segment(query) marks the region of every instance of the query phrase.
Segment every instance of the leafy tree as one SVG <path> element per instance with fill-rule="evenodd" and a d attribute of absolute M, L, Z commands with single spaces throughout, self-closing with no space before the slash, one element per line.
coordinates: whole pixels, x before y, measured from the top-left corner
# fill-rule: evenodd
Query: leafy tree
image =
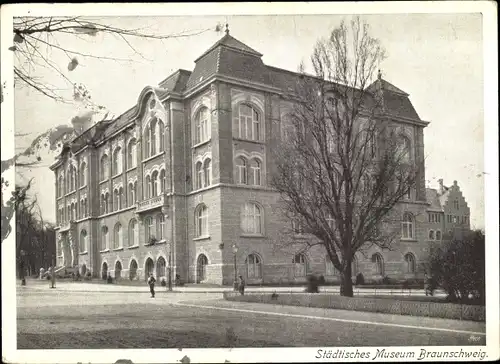
<path fill-rule="evenodd" d="M 431 278 L 431 290 L 440 287 L 447 293 L 449 301 L 466 302 L 472 300 L 485 303 L 485 236 L 483 232 L 479 230 L 475 230 L 455 237 L 448 237 L 441 245 L 433 247 L 429 262 L 429 267 Z"/>
<path fill-rule="evenodd" d="M 317 239 L 307 242 L 305 248 L 315 245 L 323 246 L 335 268 L 341 273 L 341 295 L 353 296 L 351 269 L 352 260 L 355 253 L 375 245 L 388 250 L 399 232 L 400 217 L 393 214 L 393 207 L 415 186 L 418 168 L 417 162 L 411 160 L 409 152 L 397 137 L 396 127 L 384 117 L 384 105 L 379 81 L 368 87 L 375 74 L 377 66 L 385 57 L 385 51 L 380 42 L 369 34 L 369 27 L 358 18 L 351 22 L 349 29 L 344 23 L 332 31 L 329 37 L 318 41 L 311 57 L 316 76 L 309 76 L 303 72 L 297 80 L 297 84 L 288 113 L 284 118 L 284 135 L 273 151 L 276 162 L 277 172 L 272 178 L 272 186 L 279 191 L 282 197 L 285 215 L 289 218 L 299 220 L 304 232 L 311 234 Z M 298 242 L 291 238 L 292 245 Z"/>

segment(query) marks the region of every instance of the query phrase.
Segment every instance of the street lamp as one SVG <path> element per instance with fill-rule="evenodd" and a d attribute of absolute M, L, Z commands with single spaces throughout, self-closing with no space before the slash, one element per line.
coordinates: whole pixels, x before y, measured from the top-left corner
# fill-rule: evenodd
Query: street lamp
<path fill-rule="evenodd" d="M 238 290 L 237 271 L 237 257 L 236 255 L 238 251 L 238 246 L 235 244 L 232 245 L 232 249 L 234 256 L 234 282 L 233 287 L 235 292 L 236 291 Z"/>

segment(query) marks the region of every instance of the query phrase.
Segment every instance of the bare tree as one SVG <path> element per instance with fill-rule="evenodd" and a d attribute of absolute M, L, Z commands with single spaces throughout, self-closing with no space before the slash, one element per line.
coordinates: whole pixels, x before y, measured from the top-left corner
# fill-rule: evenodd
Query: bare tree
<path fill-rule="evenodd" d="M 303 232 L 317 238 L 305 245 L 304 249 L 317 245 L 323 246 L 335 268 L 341 272 L 341 295 L 352 296 L 351 264 L 355 253 L 375 245 L 389 250 L 397 234 L 396 221 L 400 221 L 392 212 L 394 207 L 415 185 L 417 167 L 403 141 L 398 139 L 394 125 L 384 118 L 384 102 L 381 91 L 377 89 L 381 79 L 369 87 L 369 83 L 374 77 L 378 64 L 385 56 L 384 50 L 379 41 L 369 35 L 369 27 L 358 18 L 352 21 L 349 28 L 343 23 L 331 33 L 329 38 L 318 41 L 311 58 L 316 76 L 310 76 L 303 73 L 297 80 L 297 85 L 289 111 L 285 118 L 284 132 L 279 147 L 275 148 L 276 172 L 272 179 L 272 185 L 281 193 L 285 215 L 295 222 L 295 228 L 301 224 Z M 287 240 L 294 244 L 301 243 L 293 238 Z"/>

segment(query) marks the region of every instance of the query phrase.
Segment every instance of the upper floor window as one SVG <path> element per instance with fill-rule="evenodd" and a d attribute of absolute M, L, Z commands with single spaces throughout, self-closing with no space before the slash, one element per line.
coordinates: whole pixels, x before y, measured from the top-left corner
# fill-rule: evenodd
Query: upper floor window
<path fill-rule="evenodd" d="M 58 196 L 61 197 L 64 195 L 64 179 L 63 175 L 60 175 L 58 181 Z"/>
<path fill-rule="evenodd" d="M 136 167 L 137 157 L 137 146 L 136 139 L 134 138 L 129 141 L 127 151 L 127 167 L 128 169 Z"/>
<path fill-rule="evenodd" d="M 441 232 L 442 231 L 438 230 L 436 232 L 436 240 L 440 241 L 441 239 Z"/>
<path fill-rule="evenodd" d="M 165 127 L 163 122 L 161 121 L 163 120 L 158 119 L 157 125 L 158 129 L 158 147 L 159 153 L 161 153 L 165 151 Z"/>
<path fill-rule="evenodd" d="M 384 275 L 384 264 L 382 256 L 378 253 L 377 253 L 372 256 L 372 261 L 375 265 L 375 271 L 377 275 Z"/>
<path fill-rule="evenodd" d="M 159 188 L 158 183 L 159 185 L 158 171 L 154 171 L 151 176 L 151 197 L 154 197 L 159 195 Z"/>
<path fill-rule="evenodd" d="M 241 222 L 241 228 L 244 233 L 257 234 L 262 234 L 262 219 L 261 208 L 257 204 L 253 203 L 247 203 L 242 207 Z"/>
<path fill-rule="evenodd" d="M 87 234 L 86 230 L 82 230 L 80 234 L 79 249 L 79 250 L 81 253 L 87 251 Z"/>
<path fill-rule="evenodd" d="M 435 240 L 435 234 L 434 230 L 429 230 L 429 240 Z"/>
<path fill-rule="evenodd" d="M 210 138 L 210 121 L 208 108 L 204 107 L 196 114 L 195 120 L 195 138 L 194 143 L 197 144 L 206 141 Z"/>
<path fill-rule="evenodd" d="M 196 189 L 201 189 L 203 186 L 203 167 L 201 162 L 197 162 L 196 165 Z"/>
<path fill-rule="evenodd" d="M 152 195 L 151 180 L 151 176 L 149 175 L 146 176 L 146 181 L 144 191 L 144 198 L 149 198 L 153 197 Z"/>
<path fill-rule="evenodd" d="M 128 186 L 129 191 L 129 206 L 132 206 L 136 201 L 136 196 L 137 182 L 130 182 Z"/>
<path fill-rule="evenodd" d="M 208 209 L 205 204 L 200 204 L 197 208 L 195 212 L 195 215 L 196 237 L 200 237 L 207 236 L 209 235 L 208 230 Z"/>
<path fill-rule="evenodd" d="M 163 214 L 158 214 L 156 219 L 157 229 L 157 238 L 161 240 L 165 239 L 166 238 L 165 221 L 165 215 Z"/>
<path fill-rule="evenodd" d="M 296 234 L 303 234 L 303 226 L 302 222 L 300 218 L 296 218 L 292 219 L 292 231 Z"/>
<path fill-rule="evenodd" d="M 413 216 L 409 213 L 404 213 L 403 218 L 401 225 L 401 229 L 402 229 L 401 235 L 403 239 L 414 239 L 414 221 Z"/>
<path fill-rule="evenodd" d="M 116 223 L 114 229 L 114 239 L 113 244 L 114 242 L 114 249 L 117 249 L 123 247 L 122 236 L 122 227 L 120 223 Z"/>
<path fill-rule="evenodd" d="M 163 193 L 165 192 L 166 188 L 166 176 L 165 169 L 162 169 L 160 172 L 160 192 Z"/>
<path fill-rule="evenodd" d="M 129 223 L 128 246 L 132 246 L 140 244 L 139 243 L 139 226 L 136 219 L 131 219 Z"/>
<path fill-rule="evenodd" d="M 237 174 L 237 183 L 240 184 L 247 184 L 248 181 L 247 176 L 247 164 L 246 159 L 242 157 L 238 157 L 236 160 Z"/>
<path fill-rule="evenodd" d="M 293 258 L 292 262 L 294 266 L 294 276 L 297 277 L 305 277 L 307 273 L 308 268 L 307 265 L 307 261 L 305 255 L 301 253 L 297 253 Z"/>
<path fill-rule="evenodd" d="M 103 226 L 101 229 L 101 250 L 103 251 L 108 249 L 109 248 L 108 235 L 108 230 L 107 226 Z"/>
<path fill-rule="evenodd" d="M 204 174 L 204 187 L 210 186 L 211 184 L 211 178 L 212 170 L 211 163 L 211 159 L 206 159 L 204 162 L 204 168 L 203 166 Z"/>
<path fill-rule="evenodd" d="M 100 166 L 100 176 L 101 181 L 103 181 L 109 178 L 109 159 L 107 155 L 105 154 L 101 157 Z"/>
<path fill-rule="evenodd" d="M 122 148 L 118 146 L 115 150 L 113 154 L 113 172 L 115 175 L 119 174 L 123 172 L 122 163 L 123 156 L 122 155 Z"/>
<path fill-rule="evenodd" d="M 252 179 L 253 177 L 252 183 L 253 185 L 257 185 L 260 186 L 261 184 L 261 162 L 256 158 L 254 158 L 251 162 L 250 167 L 252 171 Z"/>
<path fill-rule="evenodd" d="M 457 211 L 459 208 L 459 204 L 458 200 L 454 200 L 453 203 L 454 201 L 454 206 Z"/>
<path fill-rule="evenodd" d="M 79 186 L 82 187 L 86 185 L 87 183 L 87 166 L 85 162 L 82 162 L 80 166 L 79 181 Z"/>
<path fill-rule="evenodd" d="M 406 266 L 406 273 L 408 273 L 412 274 L 416 272 L 416 264 L 414 255 L 410 253 L 407 253 L 404 257 L 405 262 Z"/>
<path fill-rule="evenodd" d="M 257 110 L 253 107 L 244 103 L 239 106 L 239 137 L 243 139 L 253 140 L 257 141 L 261 139 L 261 120 L 260 115 Z"/>
<path fill-rule="evenodd" d="M 151 216 L 147 216 L 144 221 L 145 231 L 145 240 L 146 244 L 149 244 L 150 243 L 150 239 L 154 238 L 154 230 L 153 219 Z"/>
<path fill-rule="evenodd" d="M 405 136 L 400 135 L 398 138 L 397 142 L 396 151 L 397 160 L 402 163 L 407 163 L 410 161 L 411 155 L 411 144 L 409 139 Z"/>

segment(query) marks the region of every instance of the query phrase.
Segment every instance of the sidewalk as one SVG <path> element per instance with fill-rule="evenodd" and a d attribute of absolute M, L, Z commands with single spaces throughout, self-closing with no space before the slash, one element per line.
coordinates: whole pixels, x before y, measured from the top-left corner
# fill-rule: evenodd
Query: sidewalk
<path fill-rule="evenodd" d="M 97 292 L 102 293 L 106 292 L 121 293 L 144 292 L 148 291 L 147 285 L 141 286 L 132 286 L 113 284 L 100 284 L 80 282 L 56 282 L 56 286 L 55 291 L 92 292 Z M 384 289 L 366 288 L 360 289 L 354 288 L 354 295 L 366 295 L 425 296 L 424 290 L 410 290 L 412 291 L 397 289 Z M 221 293 L 234 291 L 231 286 L 205 286 L 202 284 L 192 284 L 180 287 L 174 286 L 172 292 L 179 293 Z M 259 292 L 298 293 L 304 292 L 304 287 L 299 286 L 289 287 L 278 286 L 276 287 L 270 287 L 246 286 L 245 293 Z M 25 289 L 50 290 L 48 282 L 44 281 L 29 281 Z M 339 286 L 324 286 L 319 288 L 321 293 L 339 293 Z M 168 288 L 157 285 L 156 292 L 168 292 Z M 433 295 L 439 297 L 444 295 L 442 292 L 437 292 Z"/>

